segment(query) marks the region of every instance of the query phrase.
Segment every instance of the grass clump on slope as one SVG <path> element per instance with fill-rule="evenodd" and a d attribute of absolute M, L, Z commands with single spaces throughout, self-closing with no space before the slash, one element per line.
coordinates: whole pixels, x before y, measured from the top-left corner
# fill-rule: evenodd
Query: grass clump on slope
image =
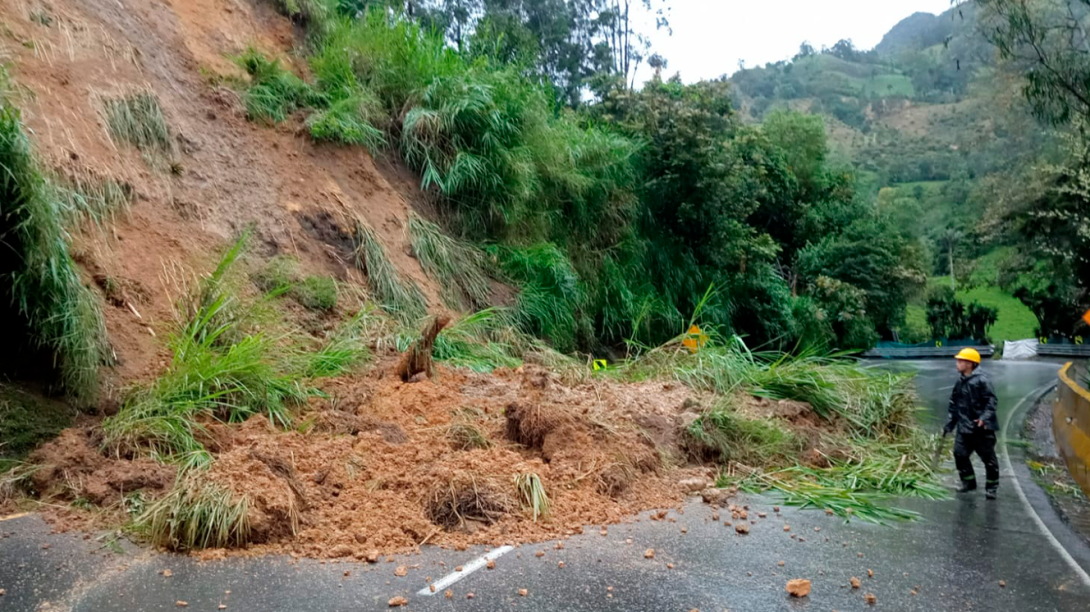
<path fill-rule="evenodd" d="M 409 216 L 409 234 L 414 254 L 428 274 L 440 284 L 444 300 L 453 308 L 481 308 L 489 302 L 491 290 L 488 279 L 483 270 L 485 257 L 476 247 L 448 236 L 435 224 L 414 215 Z"/>
<path fill-rule="evenodd" d="M 389 259 L 384 248 L 372 229 L 361 220 L 357 220 L 355 236 L 357 244 L 355 254 L 356 265 L 366 273 L 370 291 L 383 308 L 402 319 L 414 320 L 423 317 L 426 313 L 426 302 L 423 294 L 417 285 L 411 279 L 405 278 L 400 274 Z"/>
<path fill-rule="evenodd" d="M 23 128 L 19 111 L 0 96 L 0 240 L 4 245 L 4 254 L 0 256 L 0 277 L 5 287 L 4 299 L 11 303 L 25 323 L 29 341 L 51 353 L 65 391 L 80 403 L 91 404 L 97 391 L 98 369 L 106 353 L 105 327 L 99 303 L 94 293 L 83 284 L 75 264 L 69 254 L 70 239 L 62 223 L 66 216 L 61 199 L 53 186 L 43 177 Z"/>
<path fill-rule="evenodd" d="M 367 354 L 361 343 L 337 336 L 313 354 L 289 342 L 289 338 L 274 336 L 250 326 L 248 309 L 235 294 L 226 276 L 243 250 L 245 236 L 229 249 L 215 270 L 183 298 L 178 309 L 179 327 L 168 343 L 174 357 L 166 372 L 149 386 L 133 392 L 118 413 L 103 423 L 106 447 L 121 452 L 147 452 L 157 459 L 178 461 L 187 467 L 206 466 L 212 459 L 198 439 L 201 428 L 198 417 L 207 416 L 230 422 L 242 421 L 256 414 L 264 414 L 275 424 L 287 427 L 291 421 L 289 406 L 300 403 L 314 391 L 309 385 L 313 378 L 338 374 Z"/>

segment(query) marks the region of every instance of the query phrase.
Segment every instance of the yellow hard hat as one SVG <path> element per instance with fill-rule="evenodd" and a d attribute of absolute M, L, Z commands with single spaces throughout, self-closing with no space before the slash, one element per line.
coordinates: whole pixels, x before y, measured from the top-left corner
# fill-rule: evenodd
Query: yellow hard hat
<path fill-rule="evenodd" d="M 963 348 L 955 357 L 955 359 L 969 361 L 977 364 L 981 364 L 981 356 L 977 350 L 970 348 Z"/>

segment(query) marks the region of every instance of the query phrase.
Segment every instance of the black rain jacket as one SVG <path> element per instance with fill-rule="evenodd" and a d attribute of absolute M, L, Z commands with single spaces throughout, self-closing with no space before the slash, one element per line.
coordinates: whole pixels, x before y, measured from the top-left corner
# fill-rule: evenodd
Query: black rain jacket
<path fill-rule="evenodd" d="M 996 412 L 997 398 L 992 385 L 985 375 L 978 370 L 967 376 L 963 376 L 955 383 L 948 408 L 949 416 L 945 429 L 948 433 L 956 429 L 958 433 L 971 434 L 981 429 L 976 425 L 976 420 L 982 420 L 988 431 L 995 432 L 999 430 Z"/>

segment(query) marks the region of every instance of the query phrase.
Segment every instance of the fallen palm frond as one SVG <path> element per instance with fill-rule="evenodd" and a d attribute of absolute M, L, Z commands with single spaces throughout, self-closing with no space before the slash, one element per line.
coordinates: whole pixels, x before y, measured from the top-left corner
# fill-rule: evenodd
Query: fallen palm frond
<path fill-rule="evenodd" d="M 413 251 L 425 271 L 440 284 L 444 300 L 453 308 L 473 309 L 485 306 L 490 298 L 491 290 L 488 279 L 483 271 L 484 254 L 476 247 L 448 236 L 435 224 L 425 220 L 414 214 L 409 217 L 409 234 Z"/>
<path fill-rule="evenodd" d="M 238 496 L 218 484 L 204 480 L 202 473 L 192 473 L 179 479 L 168 493 L 145 508 L 134 521 L 134 529 L 146 535 L 155 545 L 178 551 L 185 551 L 209 548 L 240 547 L 249 543 L 250 529 L 248 513 L 249 501 L 246 496 Z"/>
<path fill-rule="evenodd" d="M 533 519 L 536 523 L 539 517 L 548 518 L 550 511 L 550 502 L 540 478 L 536 473 L 528 473 L 515 476 L 515 484 L 518 491 L 520 500 L 524 508 L 529 508 L 532 512 Z"/>
<path fill-rule="evenodd" d="M 355 237 L 357 243 L 355 255 L 356 265 L 366 273 L 369 287 L 374 296 L 384 309 L 401 318 L 411 320 L 423 317 L 426 310 L 426 301 L 421 291 L 411 279 L 405 278 L 400 274 L 389 259 L 381 243 L 370 227 L 357 219 Z"/>

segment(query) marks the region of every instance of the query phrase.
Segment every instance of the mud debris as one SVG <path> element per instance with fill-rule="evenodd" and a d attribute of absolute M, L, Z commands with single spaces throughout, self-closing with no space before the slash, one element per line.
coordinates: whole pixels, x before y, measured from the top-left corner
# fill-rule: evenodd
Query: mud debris
<path fill-rule="evenodd" d="M 868 593 L 864 595 L 864 602 L 870 605 L 873 605 L 877 603 L 877 597 L 872 593 Z"/>
<path fill-rule="evenodd" d="M 874 571 L 871 569 L 867 569 L 867 573 L 869 578 L 873 578 L 874 576 Z"/>
<path fill-rule="evenodd" d="M 408 573 L 408 568 L 402 565 L 397 567 L 394 571 L 394 575 L 398 577 L 405 577 Z"/>
<path fill-rule="evenodd" d="M 858 577 L 852 576 L 849 581 L 852 589 L 859 589 L 861 586 L 861 581 Z"/>
<path fill-rule="evenodd" d="M 392 608 L 395 607 L 400 607 L 407 606 L 409 602 L 408 599 L 402 596 L 396 596 L 388 600 L 388 606 Z"/>
<path fill-rule="evenodd" d="M 496 565 L 496 563 L 494 559 L 489 559 L 487 563 L 486 564 L 486 569 L 491 570 L 495 569 Z"/>
<path fill-rule="evenodd" d="M 653 548 L 649 548 L 645 550 L 644 554 L 644 558 L 647 559 L 654 559 L 656 554 L 654 549 Z"/>
<path fill-rule="evenodd" d="M 1007 584 L 1005 580 L 1001 580 L 999 581 L 999 585 L 1001 588 L 1005 588 Z"/>
<path fill-rule="evenodd" d="M 520 597 L 524 597 L 528 596 L 528 589 L 523 588 L 518 590 L 518 593 Z"/>
<path fill-rule="evenodd" d="M 741 535 L 745 535 L 750 533 L 750 528 L 749 524 L 743 523 L 737 523 L 734 527 L 737 534 Z"/>
<path fill-rule="evenodd" d="M 807 597 L 811 591 L 811 581 L 807 579 L 792 579 L 787 582 L 785 589 L 790 596 L 797 598 Z"/>

